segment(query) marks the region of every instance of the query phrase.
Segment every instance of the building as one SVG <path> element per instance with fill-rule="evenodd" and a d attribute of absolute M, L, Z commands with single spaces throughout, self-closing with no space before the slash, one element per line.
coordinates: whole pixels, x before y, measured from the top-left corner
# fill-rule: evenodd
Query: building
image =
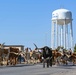
<path fill-rule="evenodd" d="M 20 51 L 24 51 L 24 45 L 4 45 L 3 47 L 6 49 L 10 47 L 14 48 L 18 48 Z"/>

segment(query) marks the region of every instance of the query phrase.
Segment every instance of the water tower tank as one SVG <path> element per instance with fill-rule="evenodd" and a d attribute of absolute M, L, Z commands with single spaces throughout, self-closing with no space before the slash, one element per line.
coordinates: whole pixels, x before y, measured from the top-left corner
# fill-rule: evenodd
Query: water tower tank
<path fill-rule="evenodd" d="M 64 20 L 65 22 L 65 24 L 71 23 L 69 22 L 72 21 L 72 15 L 71 11 L 70 11 L 66 9 L 58 9 L 52 12 L 52 18 L 53 22 L 55 20 L 57 20 L 57 24 L 62 25 L 64 25 Z"/>

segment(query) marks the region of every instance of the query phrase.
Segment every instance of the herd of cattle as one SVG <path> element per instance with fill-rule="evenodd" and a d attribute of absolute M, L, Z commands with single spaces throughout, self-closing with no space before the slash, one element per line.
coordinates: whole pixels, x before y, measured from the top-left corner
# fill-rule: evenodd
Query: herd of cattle
<path fill-rule="evenodd" d="M 42 57 L 42 51 L 36 50 L 37 49 L 33 50 L 30 50 L 30 52 L 28 48 L 25 49 L 25 51 L 19 51 L 19 49 L 18 48 L 14 48 L 10 47 L 11 48 L 5 49 L 3 48 L 2 50 L 0 47 L 0 65 L 15 65 L 22 62 L 23 61 L 21 60 L 23 57 L 24 61 L 23 62 L 28 63 L 42 63 L 43 60 L 42 59 L 43 55 Z M 55 64 L 59 65 L 62 64 L 66 64 L 67 66 L 68 62 L 72 62 L 74 66 L 76 63 L 76 53 L 69 54 L 68 52 L 65 52 L 65 55 L 62 51 L 58 51 L 56 48 L 56 50 L 52 50 L 52 64 L 54 65 Z"/>

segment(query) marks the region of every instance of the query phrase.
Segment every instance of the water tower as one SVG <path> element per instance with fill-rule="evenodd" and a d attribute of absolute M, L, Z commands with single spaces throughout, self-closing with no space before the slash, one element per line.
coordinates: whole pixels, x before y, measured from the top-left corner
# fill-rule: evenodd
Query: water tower
<path fill-rule="evenodd" d="M 52 12 L 52 21 L 51 34 L 51 48 L 54 49 L 55 49 L 59 46 L 64 48 L 65 49 L 69 49 L 70 47 L 73 51 L 73 35 L 72 22 L 73 18 L 72 20 L 72 15 L 71 11 L 70 11 L 66 9 L 59 9 Z"/>

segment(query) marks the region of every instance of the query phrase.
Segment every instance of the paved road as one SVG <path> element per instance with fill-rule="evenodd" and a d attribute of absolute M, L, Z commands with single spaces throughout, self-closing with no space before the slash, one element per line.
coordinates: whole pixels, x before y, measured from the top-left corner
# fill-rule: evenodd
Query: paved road
<path fill-rule="evenodd" d="M 37 64 L 35 65 L 24 65 L 10 66 L 7 67 L 3 66 L 5 67 L 0 67 L 0 75 L 55 75 L 56 73 L 56 75 L 61 73 L 66 73 L 74 69 L 75 71 L 76 67 L 76 66 L 68 65 L 70 66 L 55 66 L 48 68 L 42 68 L 42 64 Z M 65 74 L 63 74 L 63 75 L 64 75 Z"/>

